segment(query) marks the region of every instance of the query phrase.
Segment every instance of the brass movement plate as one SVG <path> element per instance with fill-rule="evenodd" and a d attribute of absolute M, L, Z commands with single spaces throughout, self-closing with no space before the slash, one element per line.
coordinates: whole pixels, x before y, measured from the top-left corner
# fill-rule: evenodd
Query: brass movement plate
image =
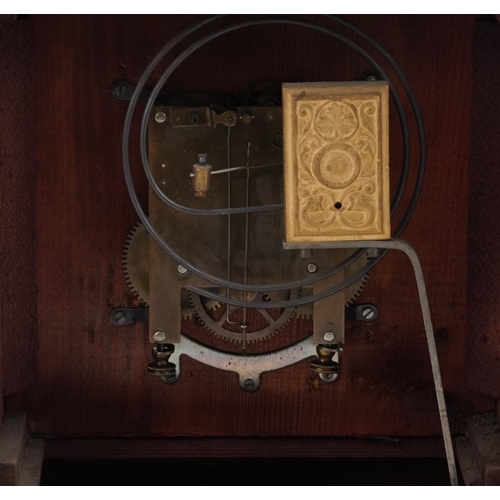
<path fill-rule="evenodd" d="M 389 148 L 389 118 L 388 105 L 389 95 L 387 82 L 328 82 L 324 83 L 283 83 L 285 224 L 285 241 L 289 243 L 304 243 L 334 241 L 351 240 L 390 239 Z"/>
<path fill-rule="evenodd" d="M 220 115 L 212 115 L 210 127 L 204 123 L 208 108 L 185 108 L 155 107 L 151 115 L 148 130 L 148 156 L 152 173 L 160 189 L 173 200 L 185 206 L 209 209 L 228 207 L 228 187 L 231 187 L 231 207 L 244 206 L 246 195 L 246 170 L 241 170 L 228 174 L 213 175 L 207 197 L 195 197 L 190 176 L 199 153 L 206 153 L 214 171 L 225 168 L 246 165 L 274 165 L 268 168 L 252 169 L 249 176 L 249 206 L 283 203 L 282 149 L 276 146 L 276 139 L 282 135 L 282 108 L 274 107 L 238 107 L 236 113 L 226 111 Z M 149 220 L 161 236 L 176 252 L 198 268 L 223 279 L 228 279 L 228 256 L 230 265 L 229 280 L 242 282 L 244 278 L 245 260 L 244 256 L 246 227 L 245 214 L 235 214 L 229 216 L 196 216 L 180 212 L 164 204 L 150 187 L 149 198 Z M 251 213 L 248 218 L 248 266 L 247 279 L 249 284 L 268 284 L 301 280 L 311 276 L 307 265 L 312 262 L 320 273 L 330 269 L 345 259 L 344 251 L 316 250 L 303 257 L 300 249 L 286 250 L 282 247 L 284 236 L 281 210 Z M 181 274 L 178 269 L 178 263 L 168 256 L 152 239 L 149 246 L 149 315 L 150 341 L 154 343 L 154 334 L 159 331 L 165 334 L 165 343 L 181 343 L 182 291 L 189 285 L 210 288 L 215 286 L 190 273 Z M 314 343 L 322 343 L 325 331 L 334 331 L 336 343 L 344 343 L 344 313 L 346 298 L 343 291 L 314 304 Z M 329 281 L 312 285 L 307 293 L 319 293 L 325 282 L 332 286 L 357 271 L 366 261 L 362 258 L 343 272 L 335 274 Z M 312 308 L 298 308 L 295 314 L 309 317 Z M 187 127 L 187 120 L 196 112 L 200 119 Z M 163 113 L 168 119 L 158 122 L 155 118 L 158 113 Z M 237 117 L 234 125 L 228 120 Z M 328 314 L 319 314 L 324 309 Z M 229 242 L 230 256 L 227 250 Z"/>

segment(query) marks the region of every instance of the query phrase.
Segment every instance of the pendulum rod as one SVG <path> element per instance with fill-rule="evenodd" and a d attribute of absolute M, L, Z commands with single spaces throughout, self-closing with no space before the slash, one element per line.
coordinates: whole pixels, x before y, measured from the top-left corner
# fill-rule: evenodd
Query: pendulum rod
<path fill-rule="evenodd" d="M 250 156 L 251 144 L 249 137 L 248 124 L 245 125 L 246 131 L 247 150 L 246 155 L 246 196 L 245 205 L 247 209 L 249 206 L 250 176 Z M 249 242 L 249 214 L 248 210 L 245 214 L 245 234 L 244 257 L 244 276 L 243 278 L 245 286 L 247 284 L 248 274 L 248 264 Z M 242 351 L 246 353 L 246 335 L 248 326 L 247 317 L 247 308 L 243 307 L 243 321 L 241 328 L 243 331 L 243 336 Z M 244 300 L 247 301 L 248 297 L 248 292 L 244 291 Z"/>
<path fill-rule="evenodd" d="M 228 128 L 227 137 L 227 200 L 228 208 L 231 209 L 231 127 L 226 127 Z M 230 281 L 231 271 L 231 213 L 228 213 L 227 216 L 227 236 L 227 281 Z M 229 320 L 230 312 L 230 305 L 228 302 L 226 305 L 226 321 L 230 324 L 236 324 L 239 322 L 233 322 Z M 226 298 L 230 298 L 230 290 L 228 287 L 226 290 Z"/>

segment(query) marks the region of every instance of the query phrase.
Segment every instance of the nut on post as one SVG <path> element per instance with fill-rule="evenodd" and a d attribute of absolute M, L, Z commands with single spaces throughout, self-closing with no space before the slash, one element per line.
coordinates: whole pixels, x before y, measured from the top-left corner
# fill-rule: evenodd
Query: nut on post
<path fill-rule="evenodd" d="M 193 164 L 192 183 L 195 196 L 200 197 L 206 197 L 208 191 L 210 186 L 210 182 L 212 166 L 207 163 L 207 154 L 199 154 L 198 157 L 198 163 Z"/>
<path fill-rule="evenodd" d="M 339 372 L 339 364 L 332 360 L 337 351 L 337 345 L 318 345 L 316 349 L 318 357 L 312 360 L 310 364 L 310 368 L 311 370 L 321 374 L 335 374 Z"/>
<path fill-rule="evenodd" d="M 175 376 L 176 372 L 176 365 L 170 362 L 169 359 L 174 352 L 174 344 L 156 344 L 152 351 L 154 361 L 148 364 L 147 370 L 149 374 L 156 376 L 166 376 L 168 377 Z"/>

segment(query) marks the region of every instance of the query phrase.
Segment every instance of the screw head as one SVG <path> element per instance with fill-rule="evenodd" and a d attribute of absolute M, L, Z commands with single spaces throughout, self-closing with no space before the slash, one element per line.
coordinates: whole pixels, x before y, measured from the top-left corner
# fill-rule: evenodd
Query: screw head
<path fill-rule="evenodd" d="M 334 340 L 335 336 L 336 335 L 332 332 L 326 332 L 324 335 L 324 340 L 329 342 Z"/>
<path fill-rule="evenodd" d="M 307 271 L 310 273 L 316 273 L 317 269 L 317 265 L 314 263 L 309 263 L 307 266 Z"/>
<path fill-rule="evenodd" d="M 164 341 L 166 337 L 164 332 L 160 331 L 158 331 L 154 333 L 153 337 L 156 342 L 160 342 Z"/>
<path fill-rule="evenodd" d="M 249 391 L 250 392 L 256 389 L 256 385 L 254 380 L 249 378 L 250 379 L 245 379 L 243 382 L 242 387 L 245 391 Z"/>
<path fill-rule="evenodd" d="M 188 271 L 184 266 L 180 265 L 179 264 L 177 269 L 179 274 L 183 275 L 187 273 Z"/>
<path fill-rule="evenodd" d="M 163 112 L 157 112 L 155 116 L 155 121 L 159 123 L 162 123 L 166 121 L 166 114 Z"/>
<path fill-rule="evenodd" d="M 373 74 L 370 74 L 365 77 L 365 81 L 376 81 L 378 80 L 377 76 Z"/>
<path fill-rule="evenodd" d="M 124 323 L 126 318 L 125 314 L 123 311 L 119 311 L 114 314 L 114 319 L 115 323 L 120 324 Z"/>
<path fill-rule="evenodd" d="M 122 83 L 119 83 L 113 87 L 113 92 L 116 97 L 122 97 L 126 94 L 127 90 L 126 86 Z"/>
<path fill-rule="evenodd" d="M 319 376 L 320 379 L 324 382 L 330 383 L 336 380 L 338 376 L 338 374 L 332 373 L 320 373 Z"/>
<path fill-rule="evenodd" d="M 371 307 L 367 307 L 363 309 L 362 314 L 362 315 L 365 319 L 369 320 L 373 319 L 375 315 L 375 312 Z"/>

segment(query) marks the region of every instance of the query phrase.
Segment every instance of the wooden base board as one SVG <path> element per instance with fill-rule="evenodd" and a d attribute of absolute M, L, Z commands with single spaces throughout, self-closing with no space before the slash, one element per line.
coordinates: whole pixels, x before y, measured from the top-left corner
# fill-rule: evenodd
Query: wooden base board
<path fill-rule="evenodd" d="M 382 437 L 369 439 L 295 438 L 173 438 L 167 439 L 131 438 L 75 439 L 50 439 L 46 441 L 45 459 L 98 460 L 137 459 L 141 458 L 156 459 L 179 458 L 390 458 L 445 457 L 442 440 L 438 438 L 407 438 L 401 439 Z"/>

